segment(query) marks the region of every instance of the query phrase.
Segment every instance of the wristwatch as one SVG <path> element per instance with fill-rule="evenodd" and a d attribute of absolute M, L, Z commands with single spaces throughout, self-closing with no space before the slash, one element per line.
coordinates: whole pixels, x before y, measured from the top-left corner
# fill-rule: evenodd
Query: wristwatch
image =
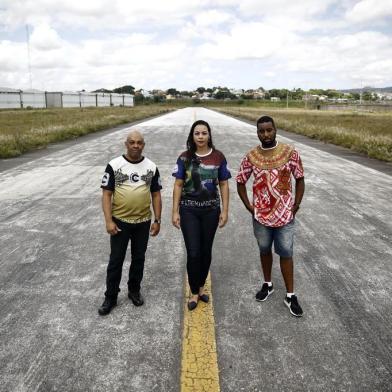
<path fill-rule="evenodd" d="M 155 223 L 161 224 L 161 219 L 155 219 L 154 222 Z"/>

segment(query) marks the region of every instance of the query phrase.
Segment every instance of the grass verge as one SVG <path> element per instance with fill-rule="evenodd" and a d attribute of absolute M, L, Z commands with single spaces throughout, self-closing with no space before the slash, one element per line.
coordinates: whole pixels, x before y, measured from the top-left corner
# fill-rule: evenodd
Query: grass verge
<path fill-rule="evenodd" d="M 17 156 L 32 150 L 45 147 L 50 143 L 76 138 L 83 135 L 112 127 L 121 124 L 132 122 L 173 110 L 172 106 L 166 105 L 148 105 L 146 106 L 124 107 L 76 108 L 24 110 L 0 110 L 0 158 L 8 158 Z"/>
<path fill-rule="evenodd" d="M 343 111 L 321 111 L 297 109 L 281 109 L 268 107 L 262 108 L 246 108 L 235 106 L 237 107 L 218 107 L 213 109 L 221 112 L 256 122 L 261 115 L 269 115 L 273 117 L 277 127 L 288 131 L 303 135 L 329 143 L 342 146 L 364 154 L 370 157 L 389 162 L 392 162 L 392 113 L 366 113 Z"/>
<path fill-rule="evenodd" d="M 117 107 L 23 110 L 0 110 L 0 158 L 10 158 L 38 148 L 44 148 L 50 143 L 75 138 L 85 134 L 109 128 L 121 124 L 132 122 L 163 113 L 186 106 L 196 106 L 190 101 L 173 104 L 160 104 L 136 106 L 131 108 Z M 367 113 L 344 111 L 321 111 L 301 109 L 287 109 L 269 106 L 261 106 L 258 102 L 251 105 L 246 102 L 246 106 L 220 101 L 221 106 L 216 106 L 208 103 L 201 105 L 238 117 L 254 121 L 263 114 L 271 115 L 275 120 L 278 127 L 288 131 L 300 134 L 329 143 L 343 146 L 377 159 L 392 162 L 392 113 Z"/>

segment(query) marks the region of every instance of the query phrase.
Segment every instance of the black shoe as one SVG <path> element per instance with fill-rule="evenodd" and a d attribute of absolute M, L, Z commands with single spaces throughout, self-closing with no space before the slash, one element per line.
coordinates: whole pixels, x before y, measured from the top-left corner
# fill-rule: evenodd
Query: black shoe
<path fill-rule="evenodd" d="M 257 291 L 256 297 L 255 295 L 257 301 L 265 301 L 274 291 L 273 285 L 269 287 L 267 283 L 264 283 L 260 291 L 258 293 Z"/>
<path fill-rule="evenodd" d="M 199 295 L 199 298 L 202 302 L 207 303 L 209 302 L 209 295 L 205 294 L 201 294 L 203 295 Z"/>
<path fill-rule="evenodd" d="M 196 308 L 198 303 L 195 301 L 189 301 L 188 304 L 188 310 L 192 311 L 193 310 Z"/>
<path fill-rule="evenodd" d="M 299 305 L 297 297 L 294 295 L 293 294 L 290 298 L 286 296 L 284 302 L 289 309 L 291 314 L 297 317 L 301 317 L 303 314 L 302 308 Z"/>
<path fill-rule="evenodd" d="M 144 300 L 140 292 L 128 292 L 128 297 L 132 302 L 135 306 L 141 306 L 144 304 Z"/>
<path fill-rule="evenodd" d="M 114 300 L 109 298 L 105 298 L 104 302 L 98 310 L 98 313 L 101 315 L 105 315 L 109 314 L 114 307 L 117 306 L 117 300 Z"/>

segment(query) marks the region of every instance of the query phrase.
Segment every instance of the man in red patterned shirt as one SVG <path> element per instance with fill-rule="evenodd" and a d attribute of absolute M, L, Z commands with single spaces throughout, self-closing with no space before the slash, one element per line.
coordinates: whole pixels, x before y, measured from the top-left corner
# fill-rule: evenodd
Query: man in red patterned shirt
<path fill-rule="evenodd" d="M 256 295 L 256 301 L 265 301 L 274 291 L 271 276 L 273 258 L 272 253 L 272 243 L 274 243 L 274 250 L 280 257 L 280 267 L 286 286 L 287 292 L 284 302 L 289 309 L 291 314 L 298 317 L 302 316 L 303 312 L 294 291 L 293 266 L 293 247 L 295 216 L 299 208 L 305 190 L 304 173 L 300 156 L 293 146 L 276 141 L 276 129 L 273 118 L 267 116 L 263 116 L 257 120 L 257 134 L 262 144 L 249 151 L 242 161 L 236 178 L 238 194 L 247 209 L 253 216 L 254 233 L 258 243 L 263 273 L 265 281 L 260 291 Z M 253 203 L 250 203 L 245 184 L 253 172 Z M 292 191 L 292 175 L 296 182 L 294 199 Z"/>

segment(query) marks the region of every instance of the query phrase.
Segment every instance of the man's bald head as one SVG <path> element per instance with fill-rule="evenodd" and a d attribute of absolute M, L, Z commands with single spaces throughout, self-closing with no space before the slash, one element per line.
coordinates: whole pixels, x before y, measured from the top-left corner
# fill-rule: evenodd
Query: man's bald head
<path fill-rule="evenodd" d="M 143 135 L 140 131 L 136 130 L 133 130 L 128 133 L 126 141 L 127 140 L 142 140 L 144 144 L 144 139 Z"/>
<path fill-rule="evenodd" d="M 135 161 L 139 161 L 142 157 L 142 152 L 144 148 L 145 145 L 144 138 L 141 132 L 137 131 L 138 130 L 134 130 L 130 132 L 129 133 L 126 139 L 125 144 L 127 150 L 127 154 L 126 154 L 128 159 L 133 162 Z"/>

